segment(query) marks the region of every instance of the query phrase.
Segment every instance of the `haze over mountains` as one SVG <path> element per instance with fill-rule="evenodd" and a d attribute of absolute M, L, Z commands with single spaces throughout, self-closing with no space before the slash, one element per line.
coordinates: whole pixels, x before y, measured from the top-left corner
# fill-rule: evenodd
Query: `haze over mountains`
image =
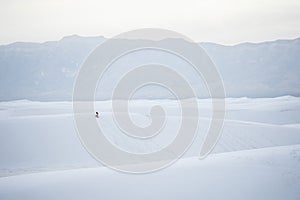
<path fill-rule="evenodd" d="M 53 41 L 42 43 L 29 43 L 19 42 L 8 45 L 4 45 L 0 46 L 0 101 L 23 99 L 46 101 L 55 100 L 72 100 L 73 85 L 78 71 L 82 63 L 92 50 L 101 43 L 106 40 L 104 37 L 84 37 L 73 35 L 64 38 L 58 41 Z M 211 43 L 200 43 L 215 63 L 219 70 L 224 81 L 227 97 L 272 97 L 286 95 L 300 96 L 300 38 L 292 40 L 280 40 L 255 44 L 251 43 L 244 43 L 233 46 L 227 46 Z M 106 91 L 102 91 L 101 99 L 109 98 Z M 141 98 L 148 98 L 142 95 Z"/>

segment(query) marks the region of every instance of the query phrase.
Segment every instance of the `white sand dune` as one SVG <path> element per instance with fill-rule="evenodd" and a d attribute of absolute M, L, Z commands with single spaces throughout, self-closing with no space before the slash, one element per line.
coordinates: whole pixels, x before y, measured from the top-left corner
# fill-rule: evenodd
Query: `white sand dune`
<path fill-rule="evenodd" d="M 227 99 L 227 112 L 222 135 L 212 154 L 204 160 L 197 159 L 209 122 L 211 111 L 208 100 L 199 100 L 200 114 L 198 135 L 186 155 L 170 167 L 154 173 L 141 175 L 130 175 L 117 172 L 102 166 L 91 157 L 84 149 L 77 135 L 72 113 L 72 102 L 32 102 L 27 100 L 0 103 L 0 199 L 173 199 L 292 199 L 300 199 L 300 98 L 286 96 L 277 98 L 263 99 L 251 99 L 247 98 Z M 151 120 L 148 113 L 151 106 L 157 104 L 163 105 L 168 115 L 166 128 L 159 137 L 146 141 L 138 141 L 123 134 L 115 127 L 112 117 L 110 102 L 96 102 L 96 110 L 100 112 L 99 125 L 103 130 L 107 138 L 114 144 L 126 150 L 134 152 L 151 152 L 167 144 L 176 132 L 180 119 L 175 101 L 158 100 L 154 101 L 138 100 L 130 103 L 131 118 L 138 124 L 147 125 Z"/>
<path fill-rule="evenodd" d="M 102 167 L 46 172 L 14 176 L 0 178 L 0 199 L 8 199 L 12 200 L 17 199 L 42 199 L 46 200 L 55 199 L 71 199 L 75 200 L 80 199 L 146 199 L 168 199 L 172 200 L 177 199 L 240 199 L 251 200 L 255 199 L 262 200 L 268 199 L 277 200 L 287 199 L 292 200 L 296 200 L 300 198 L 300 145 L 286 146 L 234 152 L 209 155 L 205 160 L 200 160 L 196 158 L 188 158 L 177 161 L 173 166 L 154 173 L 139 175 L 126 174 L 118 172 Z"/>

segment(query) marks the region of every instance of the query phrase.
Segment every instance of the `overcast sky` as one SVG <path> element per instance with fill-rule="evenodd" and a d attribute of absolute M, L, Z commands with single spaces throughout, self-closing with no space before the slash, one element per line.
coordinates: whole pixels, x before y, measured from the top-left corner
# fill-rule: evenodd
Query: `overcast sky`
<path fill-rule="evenodd" d="M 0 0 L 0 44 L 6 44 L 18 41 L 29 41 L 40 42 L 52 40 L 57 40 L 67 35 L 77 34 L 84 36 L 89 36 L 102 35 L 106 37 L 111 37 L 122 32 L 134 29 L 150 27 L 171 29 L 187 36 L 196 41 L 200 41 L 215 42 L 223 44 L 236 44 L 242 42 L 257 42 L 269 40 L 295 38 L 300 37 L 300 0 L 230 0 L 226 1 L 218 0 L 120 0 L 106 0 L 108 1 L 96 0 Z"/>

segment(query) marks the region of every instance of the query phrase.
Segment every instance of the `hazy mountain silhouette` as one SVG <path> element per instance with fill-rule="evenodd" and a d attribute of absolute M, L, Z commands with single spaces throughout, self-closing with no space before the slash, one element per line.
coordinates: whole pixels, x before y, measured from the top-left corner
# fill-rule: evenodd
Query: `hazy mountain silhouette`
<path fill-rule="evenodd" d="M 3 101 L 20 99 L 41 100 L 72 100 L 73 83 L 79 68 L 85 59 L 94 48 L 106 40 L 104 37 L 83 37 L 74 35 L 65 37 L 58 41 L 53 41 L 42 43 L 35 43 L 19 42 L 7 45 L 0 46 L 0 100 Z M 225 85 L 226 93 L 228 97 L 270 97 L 286 95 L 300 96 L 300 38 L 292 40 L 279 40 L 270 42 L 256 43 L 244 43 L 232 46 L 227 46 L 211 43 L 200 43 L 216 64 L 223 78 Z M 107 97 L 104 90 L 103 98 Z M 147 96 L 141 96 L 141 98 L 147 98 Z"/>

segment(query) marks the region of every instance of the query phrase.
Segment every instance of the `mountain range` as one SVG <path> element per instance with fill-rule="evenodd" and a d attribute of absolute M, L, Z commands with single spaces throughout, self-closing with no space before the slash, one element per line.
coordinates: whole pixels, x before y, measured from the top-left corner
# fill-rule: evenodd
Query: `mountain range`
<path fill-rule="evenodd" d="M 85 37 L 73 35 L 65 37 L 58 41 L 52 41 L 41 43 L 18 42 L 7 45 L 0 46 L 0 101 L 5 101 L 22 99 L 26 99 L 40 101 L 51 101 L 72 100 L 73 85 L 80 67 L 89 54 L 100 44 L 107 39 L 103 37 Z M 300 96 L 300 38 L 290 40 L 280 40 L 258 43 L 243 43 L 232 46 L 228 46 L 212 43 L 199 43 L 205 50 L 216 65 L 223 79 L 227 97 L 273 97 L 287 95 Z M 104 91 L 100 98 L 107 99 L 109 95 Z M 148 98 L 141 94 L 140 98 Z"/>

